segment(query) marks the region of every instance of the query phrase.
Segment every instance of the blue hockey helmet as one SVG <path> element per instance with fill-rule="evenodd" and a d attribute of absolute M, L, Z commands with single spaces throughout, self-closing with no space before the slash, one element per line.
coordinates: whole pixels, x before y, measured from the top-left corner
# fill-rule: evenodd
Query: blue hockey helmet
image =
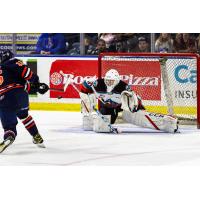
<path fill-rule="evenodd" d="M 14 54 L 9 50 L 4 50 L 4 51 L 0 53 L 0 63 L 3 63 L 8 60 L 14 57 Z"/>

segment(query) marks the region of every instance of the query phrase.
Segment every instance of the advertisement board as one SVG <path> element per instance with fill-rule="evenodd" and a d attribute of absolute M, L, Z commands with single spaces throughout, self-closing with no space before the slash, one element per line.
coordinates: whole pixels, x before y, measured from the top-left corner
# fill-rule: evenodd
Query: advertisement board
<path fill-rule="evenodd" d="M 106 72 L 114 67 L 119 73 L 121 75 L 121 79 L 131 86 L 131 87 L 136 93 L 140 95 L 143 100 L 157 100 L 157 101 L 161 100 L 161 76 L 160 65 L 158 61 L 153 60 L 149 61 L 145 61 L 141 59 L 133 60 L 121 61 L 120 59 L 118 60 L 110 60 L 102 61 L 102 76 L 104 76 Z"/>
<path fill-rule="evenodd" d="M 22 60 L 36 70 L 40 78 L 40 81 L 49 84 L 51 88 L 63 88 L 64 80 L 60 73 L 60 69 L 67 75 L 71 74 L 77 87 L 83 82 L 84 78 L 97 75 L 98 67 L 98 57 L 76 57 L 54 56 L 22 56 L 24 57 L 17 57 Z M 146 105 L 166 105 L 165 96 L 163 87 L 161 74 L 159 66 L 159 62 L 149 61 L 145 63 L 141 62 L 137 62 L 134 64 L 135 68 L 131 67 L 130 63 L 125 63 L 118 69 L 122 79 L 126 82 L 131 85 L 133 89 L 141 96 Z M 176 105 L 191 106 L 196 106 L 196 65 L 195 60 L 185 60 L 183 65 L 173 60 L 173 66 L 170 60 L 167 64 L 168 75 L 169 74 L 170 83 L 169 87 L 172 92 L 173 99 Z M 43 95 L 38 94 L 38 95 L 30 98 L 30 101 L 36 103 L 47 103 L 56 104 L 56 106 L 61 103 L 69 104 L 70 103 L 77 104 L 81 102 L 76 91 L 70 86 L 66 91 L 67 92 L 50 91 Z M 58 99 L 59 95 L 63 98 Z M 106 67 L 104 73 L 106 72 Z"/>
<path fill-rule="evenodd" d="M 167 70 L 168 72 L 170 85 L 169 85 L 172 95 L 174 103 L 174 105 L 179 105 L 179 106 L 183 105 L 192 106 L 196 105 L 197 95 L 197 68 L 196 66 L 197 64 L 195 59 L 184 59 L 181 61 L 177 59 L 169 59 L 166 64 Z"/>
<path fill-rule="evenodd" d="M 36 46 L 38 39 L 40 35 L 40 33 L 17 33 L 16 36 L 16 48 L 17 54 L 28 54 L 35 51 L 36 50 Z M 5 50 L 7 49 L 12 50 L 13 36 L 13 34 L 11 33 L 0 33 L 0 51 Z"/>
<path fill-rule="evenodd" d="M 73 81 L 75 85 L 76 85 L 78 89 L 82 83 L 83 83 L 84 79 L 98 75 L 98 64 L 97 60 L 57 60 L 53 62 L 52 63 L 50 73 L 50 87 L 52 88 L 59 89 L 63 89 L 64 85 L 64 78 L 60 73 L 60 71 L 64 71 L 62 72 L 68 76 L 73 76 Z M 79 94 L 75 91 L 73 87 L 69 85 L 66 92 L 65 93 L 57 91 L 50 91 L 50 98 L 56 98 L 61 95 L 62 95 L 63 98 L 79 98 Z"/>

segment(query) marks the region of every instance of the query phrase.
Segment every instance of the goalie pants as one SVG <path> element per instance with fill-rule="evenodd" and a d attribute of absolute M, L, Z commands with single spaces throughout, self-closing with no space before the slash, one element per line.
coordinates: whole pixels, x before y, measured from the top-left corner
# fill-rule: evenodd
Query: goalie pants
<path fill-rule="evenodd" d="M 111 115 L 111 124 L 114 124 L 118 116 L 118 113 L 122 111 L 122 109 L 120 108 L 108 108 L 104 106 L 100 106 L 100 109 L 99 110 L 101 114 L 106 115 Z"/>

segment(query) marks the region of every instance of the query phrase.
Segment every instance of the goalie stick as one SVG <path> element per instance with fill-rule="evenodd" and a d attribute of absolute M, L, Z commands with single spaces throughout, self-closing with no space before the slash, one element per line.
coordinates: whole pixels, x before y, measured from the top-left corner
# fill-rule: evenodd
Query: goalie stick
<path fill-rule="evenodd" d="M 73 89 L 74 88 L 78 93 L 80 97 L 80 90 L 76 87 L 71 79 L 71 77 L 66 77 L 66 75 L 62 72 L 64 71 L 60 71 L 60 74 L 64 76 L 66 78 L 70 80 L 67 80 L 68 83 L 67 87 L 69 84 L 72 85 Z M 93 108 L 94 110 L 97 114 L 103 121 L 107 123 L 106 119 L 105 118 L 99 111 L 99 110 L 94 107 Z M 108 127 L 110 128 L 111 132 L 115 133 L 119 133 L 118 129 L 113 127 L 109 122 Z M 81 100 L 88 113 L 89 113 L 89 110 L 86 105 L 84 101 L 82 100 Z M 67 86 L 65 89 L 66 91 Z M 97 99 L 99 99 L 98 97 Z"/>
<path fill-rule="evenodd" d="M 102 103 L 105 105 L 105 102 L 100 98 L 99 98 L 97 93 L 93 85 L 91 87 L 95 95 L 96 99 L 97 99 Z"/>

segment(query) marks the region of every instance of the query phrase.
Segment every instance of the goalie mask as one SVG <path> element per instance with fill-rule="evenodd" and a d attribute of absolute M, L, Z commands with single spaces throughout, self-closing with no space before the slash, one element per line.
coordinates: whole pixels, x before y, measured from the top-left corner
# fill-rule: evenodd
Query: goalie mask
<path fill-rule="evenodd" d="M 117 70 L 113 69 L 110 70 L 105 74 L 104 81 L 107 88 L 107 92 L 111 92 L 114 88 L 120 81 L 120 76 Z"/>

